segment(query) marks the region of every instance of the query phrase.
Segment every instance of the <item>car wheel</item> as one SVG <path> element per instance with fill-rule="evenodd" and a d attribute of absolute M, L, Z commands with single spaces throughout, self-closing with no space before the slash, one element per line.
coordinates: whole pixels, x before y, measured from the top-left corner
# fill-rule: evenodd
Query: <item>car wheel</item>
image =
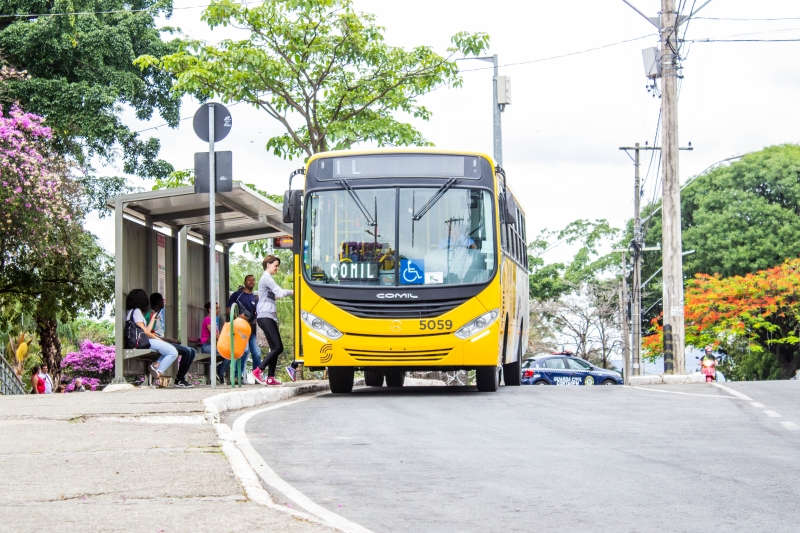
<path fill-rule="evenodd" d="M 536 382 L 535 381 L 534 385 L 548 385 L 548 382 L 544 380 L 540 380 Z"/>
<path fill-rule="evenodd" d="M 519 360 L 511 363 L 502 365 L 503 371 L 503 379 L 506 386 L 521 386 L 521 364 Z"/>
<path fill-rule="evenodd" d="M 383 387 L 384 378 L 383 374 L 379 371 L 375 370 L 364 370 L 365 384 L 366 386 L 375 387 Z"/>
<path fill-rule="evenodd" d="M 602 384 L 607 386 L 610 385 L 616 385 L 616 383 L 614 380 L 608 379 L 604 381 L 603 380 Z"/>
<path fill-rule="evenodd" d="M 495 367 L 480 367 L 476 369 L 476 383 L 478 391 L 483 392 L 494 392 L 498 390 L 499 384 L 499 368 Z"/>
<path fill-rule="evenodd" d="M 390 371 L 385 373 L 386 383 L 387 387 L 402 387 L 404 383 L 405 376 L 405 372 L 399 371 Z"/>
<path fill-rule="evenodd" d="M 330 389 L 332 393 L 352 393 L 354 376 L 354 367 L 329 367 L 328 370 Z"/>

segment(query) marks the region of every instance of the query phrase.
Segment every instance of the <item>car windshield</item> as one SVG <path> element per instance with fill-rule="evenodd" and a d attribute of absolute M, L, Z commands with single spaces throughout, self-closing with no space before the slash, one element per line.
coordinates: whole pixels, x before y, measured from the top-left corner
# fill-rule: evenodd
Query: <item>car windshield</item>
<path fill-rule="evenodd" d="M 364 189 L 352 188 L 347 183 L 347 189 L 312 192 L 307 202 L 304 267 L 311 282 L 332 285 L 362 285 L 385 286 L 420 285 L 453 285 L 489 281 L 494 271 L 496 262 L 492 194 L 486 190 L 470 188 L 441 187 L 387 188 Z"/>

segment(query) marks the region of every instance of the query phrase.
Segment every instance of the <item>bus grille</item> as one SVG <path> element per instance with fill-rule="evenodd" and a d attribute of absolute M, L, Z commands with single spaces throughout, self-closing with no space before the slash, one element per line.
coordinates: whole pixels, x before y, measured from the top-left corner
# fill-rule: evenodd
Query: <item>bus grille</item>
<path fill-rule="evenodd" d="M 449 353 L 453 348 L 445 348 L 434 350 L 408 350 L 398 351 L 366 350 L 345 348 L 346 352 L 354 359 L 361 362 L 379 362 L 410 363 L 417 362 L 421 363 L 442 361 Z"/>
<path fill-rule="evenodd" d="M 397 301 L 385 301 L 381 302 L 369 301 L 358 301 L 334 299 L 327 300 L 333 305 L 359 318 L 386 319 L 399 319 L 432 318 L 440 316 L 452 310 L 465 302 L 470 298 L 455 298 L 451 299 L 421 302 Z"/>

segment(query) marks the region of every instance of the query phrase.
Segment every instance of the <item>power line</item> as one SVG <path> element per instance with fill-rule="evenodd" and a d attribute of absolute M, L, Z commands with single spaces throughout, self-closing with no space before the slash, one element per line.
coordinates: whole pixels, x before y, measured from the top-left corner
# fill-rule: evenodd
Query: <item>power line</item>
<path fill-rule="evenodd" d="M 655 36 L 655 34 L 649 34 L 638 37 L 587 49 L 544 58 L 537 59 L 499 65 L 499 67 L 504 67 L 528 64 L 541 62 L 577 55 L 602 49 L 615 46 L 622 44 L 636 41 Z M 494 67 L 483 67 L 465 70 L 461 70 L 458 72 L 468 72 L 492 69 Z"/>

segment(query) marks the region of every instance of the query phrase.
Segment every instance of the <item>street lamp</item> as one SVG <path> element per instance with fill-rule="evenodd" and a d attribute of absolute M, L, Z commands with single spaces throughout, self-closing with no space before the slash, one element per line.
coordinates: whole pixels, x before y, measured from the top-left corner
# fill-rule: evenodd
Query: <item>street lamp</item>
<path fill-rule="evenodd" d="M 479 60 L 493 63 L 493 102 L 492 106 L 493 110 L 493 157 L 497 166 L 502 167 L 502 140 L 501 117 L 500 113 L 504 111 L 505 106 L 511 104 L 510 76 L 498 76 L 498 56 L 496 54 L 491 56 L 459 58 L 455 61 L 472 60 Z"/>

